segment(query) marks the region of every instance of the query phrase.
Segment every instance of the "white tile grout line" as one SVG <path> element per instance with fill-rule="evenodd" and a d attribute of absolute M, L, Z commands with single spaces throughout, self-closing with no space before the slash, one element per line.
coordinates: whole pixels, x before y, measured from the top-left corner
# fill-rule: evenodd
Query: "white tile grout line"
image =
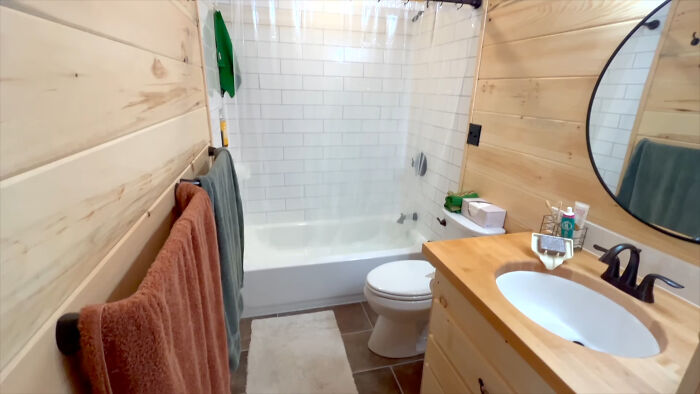
<path fill-rule="evenodd" d="M 393 369 L 393 367 L 389 367 L 390 370 L 393 376 L 396 383 L 399 388 L 400 393 L 403 394 L 403 390 L 399 381 Z"/>

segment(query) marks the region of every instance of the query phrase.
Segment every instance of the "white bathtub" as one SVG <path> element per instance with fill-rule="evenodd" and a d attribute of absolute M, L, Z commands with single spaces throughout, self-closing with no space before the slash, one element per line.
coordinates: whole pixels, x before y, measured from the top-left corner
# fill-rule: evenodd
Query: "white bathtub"
<path fill-rule="evenodd" d="M 243 293 L 244 301 L 244 316 L 256 316 L 359 301 L 364 299 L 362 292 L 367 273 L 376 266 L 393 260 L 422 258 L 421 245 L 426 239 L 415 230 L 414 224 L 409 218 L 402 224 L 395 223 L 395 218 L 380 217 L 358 219 L 246 226 L 244 266 L 245 276 Z"/>

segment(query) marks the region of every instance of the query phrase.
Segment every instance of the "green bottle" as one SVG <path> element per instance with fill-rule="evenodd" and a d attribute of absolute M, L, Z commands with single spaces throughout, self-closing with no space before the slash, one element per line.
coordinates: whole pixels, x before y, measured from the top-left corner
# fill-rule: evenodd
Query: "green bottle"
<path fill-rule="evenodd" d="M 575 214 L 572 209 L 572 207 L 567 207 L 567 211 L 562 214 L 561 225 L 560 224 L 561 230 L 561 237 L 568 238 L 572 239 L 574 234 L 575 224 Z"/>

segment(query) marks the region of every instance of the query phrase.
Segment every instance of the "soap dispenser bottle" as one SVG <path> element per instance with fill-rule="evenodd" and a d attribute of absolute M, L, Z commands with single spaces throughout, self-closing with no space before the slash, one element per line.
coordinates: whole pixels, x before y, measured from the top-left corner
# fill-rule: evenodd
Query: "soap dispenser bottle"
<path fill-rule="evenodd" d="M 561 222 L 560 226 L 561 230 L 561 236 L 565 238 L 573 238 L 575 226 L 575 214 L 571 207 L 567 207 L 567 211 L 562 214 Z"/>

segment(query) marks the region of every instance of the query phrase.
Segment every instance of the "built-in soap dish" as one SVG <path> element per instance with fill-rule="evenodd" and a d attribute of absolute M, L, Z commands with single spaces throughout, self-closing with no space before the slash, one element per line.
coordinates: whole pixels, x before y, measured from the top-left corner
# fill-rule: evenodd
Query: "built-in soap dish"
<path fill-rule="evenodd" d="M 531 248 L 548 270 L 552 270 L 563 263 L 565 261 L 573 257 L 574 253 L 574 243 L 572 239 L 551 236 L 543 234 L 533 233 L 531 240 Z M 554 243 L 561 243 L 561 247 L 546 247 L 547 242 Z"/>

